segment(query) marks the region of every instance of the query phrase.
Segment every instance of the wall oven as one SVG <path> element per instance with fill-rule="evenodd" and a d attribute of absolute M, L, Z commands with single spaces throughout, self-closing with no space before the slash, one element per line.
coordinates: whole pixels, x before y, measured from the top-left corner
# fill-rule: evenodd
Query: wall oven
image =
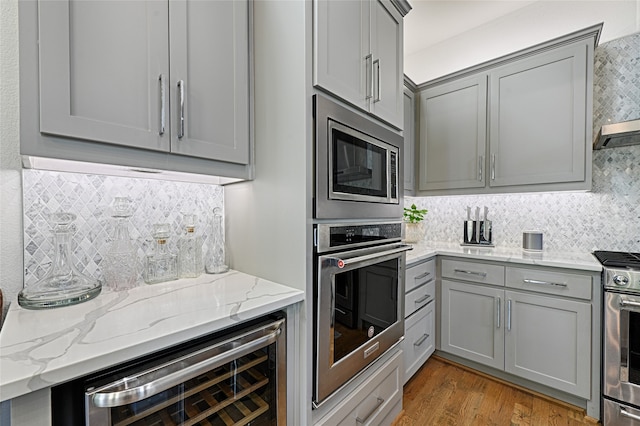
<path fill-rule="evenodd" d="M 597 251 L 593 254 L 604 264 L 603 279 L 604 286 L 603 341 L 603 426 L 640 426 L 640 253 L 632 253 Z"/>
<path fill-rule="evenodd" d="M 403 170 L 402 136 L 387 129 L 367 118 L 317 93 L 314 98 L 315 146 L 315 184 L 314 215 L 315 219 L 336 219 L 397 218 L 402 217 Z"/>
<path fill-rule="evenodd" d="M 280 315 L 246 325 L 226 332 L 222 335 L 213 335 L 82 378 L 52 388 L 52 416 L 54 425 L 85 425 L 89 426 L 122 425 L 286 425 L 285 318 Z"/>
<path fill-rule="evenodd" d="M 316 224 L 315 229 L 315 272 L 316 282 L 314 288 L 314 407 L 318 407 L 326 398 L 357 375 L 380 356 L 402 340 L 404 332 L 404 295 L 405 252 L 412 247 L 401 243 L 401 221 L 396 222 L 347 224 Z"/>

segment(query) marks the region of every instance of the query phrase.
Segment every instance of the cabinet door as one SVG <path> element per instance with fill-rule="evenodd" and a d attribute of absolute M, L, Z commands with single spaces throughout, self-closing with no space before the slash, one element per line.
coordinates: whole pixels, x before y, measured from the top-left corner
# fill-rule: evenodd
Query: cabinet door
<path fill-rule="evenodd" d="M 428 89 L 421 93 L 419 99 L 420 118 L 419 123 L 420 133 L 419 190 L 430 190 L 485 187 L 484 171 L 486 140 L 486 75 L 478 75 L 472 77 Z"/>
<path fill-rule="evenodd" d="M 361 0 L 315 0 L 314 5 L 314 84 L 361 108 L 366 109 L 369 102 L 365 94 L 372 89 L 368 77 L 372 60 L 367 58 L 370 52 L 370 41 L 369 37 L 370 27 L 369 17 L 370 13 L 370 2 Z"/>
<path fill-rule="evenodd" d="M 404 89 L 404 126 L 403 130 L 404 136 L 404 145 L 403 149 L 404 161 L 404 187 L 405 193 L 411 194 L 415 188 L 415 109 L 414 104 L 415 98 L 414 93 L 407 89 Z"/>
<path fill-rule="evenodd" d="M 185 0 L 170 2 L 171 105 L 172 122 L 171 151 L 180 154 L 244 164 L 249 163 L 249 0 L 235 1 L 231 0 L 209 1 Z"/>
<path fill-rule="evenodd" d="M 370 101 L 370 112 L 398 128 L 402 128 L 404 122 L 403 117 L 404 104 L 403 99 L 403 20 L 402 16 L 389 0 L 376 0 L 371 3 L 371 47 L 372 61 L 373 95 Z"/>
<path fill-rule="evenodd" d="M 503 66 L 491 72 L 490 97 L 490 143 L 491 173 L 490 186 L 498 186 L 568 182 L 580 182 L 585 180 L 585 149 L 591 150 L 591 141 L 586 138 L 586 114 L 591 112 L 585 110 L 587 91 L 586 61 L 588 48 L 586 42 L 541 54 Z"/>
<path fill-rule="evenodd" d="M 166 1 L 60 1 L 39 1 L 40 132 L 85 140 L 165 151 L 169 151 L 169 123 L 165 121 L 163 133 L 161 115 L 168 119 L 168 93 L 160 94 L 169 77 L 168 32 L 168 9 Z"/>
<path fill-rule="evenodd" d="M 504 291 L 479 285 L 459 283 L 442 279 L 441 318 L 441 350 L 480 363 L 499 369 L 504 369 L 504 356 L 503 309 L 502 302 Z"/>
<path fill-rule="evenodd" d="M 505 344 L 505 371 L 536 382 L 585 398 L 590 399 L 591 341 L 590 337 L 591 317 L 591 305 L 587 303 L 542 296 L 506 291 L 505 296 L 507 303 L 507 318 Z"/>
<path fill-rule="evenodd" d="M 405 320 L 405 338 L 403 342 L 404 366 L 405 370 L 404 379 L 404 385 L 411 378 L 426 361 L 435 350 L 435 303 L 432 302 L 415 313 Z"/>

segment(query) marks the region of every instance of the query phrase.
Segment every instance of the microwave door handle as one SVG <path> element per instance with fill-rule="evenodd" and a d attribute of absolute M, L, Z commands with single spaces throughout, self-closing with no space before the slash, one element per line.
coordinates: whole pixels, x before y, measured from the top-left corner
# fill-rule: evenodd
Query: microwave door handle
<path fill-rule="evenodd" d="M 348 259 L 343 259 L 332 257 L 328 257 L 333 260 L 334 260 L 336 265 L 343 265 L 337 267 L 341 268 L 350 265 L 370 260 L 389 255 L 405 252 L 413 249 L 412 245 L 402 245 L 396 248 L 362 256 L 360 256 Z"/>
<path fill-rule="evenodd" d="M 94 406 L 101 408 L 110 408 L 130 404 L 148 398 L 207 372 L 217 367 L 275 342 L 282 331 L 283 320 L 279 320 L 264 327 L 252 330 L 245 334 L 233 338 L 192 354 L 177 359 L 136 376 L 126 377 L 103 387 L 96 391 L 86 393 L 88 397 Z M 226 347 L 230 348 L 222 352 L 199 362 L 190 359 L 196 355 L 216 347 Z M 113 391 L 128 382 L 133 382 L 138 386 L 123 390 Z M 239 346 L 234 346 L 240 341 L 249 340 Z M 269 333 L 256 338 L 255 334 L 261 334 L 267 332 Z"/>

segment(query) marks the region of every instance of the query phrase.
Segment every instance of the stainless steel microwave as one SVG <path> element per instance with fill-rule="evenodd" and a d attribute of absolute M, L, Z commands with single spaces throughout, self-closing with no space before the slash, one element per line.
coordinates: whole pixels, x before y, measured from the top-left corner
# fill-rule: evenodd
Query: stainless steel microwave
<path fill-rule="evenodd" d="M 402 136 L 386 128 L 367 117 L 349 109 L 318 93 L 314 98 L 315 149 L 315 180 L 314 219 L 344 219 L 393 218 L 397 219 L 402 217 L 403 169 L 403 140 Z"/>

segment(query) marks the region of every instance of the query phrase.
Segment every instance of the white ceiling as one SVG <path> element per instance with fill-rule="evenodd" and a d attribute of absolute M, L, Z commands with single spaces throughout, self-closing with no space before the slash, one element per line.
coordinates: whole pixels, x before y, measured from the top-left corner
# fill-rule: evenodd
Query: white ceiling
<path fill-rule="evenodd" d="M 404 20 L 404 49 L 405 55 L 411 55 L 443 41 L 478 27 L 531 4 L 536 1 L 514 0 L 489 1 L 485 0 L 410 0 L 411 10 Z"/>

